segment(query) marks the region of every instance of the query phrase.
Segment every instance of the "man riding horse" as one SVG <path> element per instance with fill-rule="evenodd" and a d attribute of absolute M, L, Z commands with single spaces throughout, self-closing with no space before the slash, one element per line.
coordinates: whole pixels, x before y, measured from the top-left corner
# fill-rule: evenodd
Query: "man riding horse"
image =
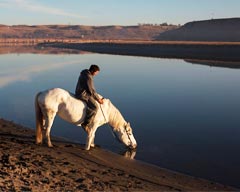
<path fill-rule="evenodd" d="M 103 104 L 103 98 L 100 98 L 96 91 L 94 86 L 93 77 L 97 75 L 98 74 L 100 70 L 99 66 L 95 65 L 91 65 L 89 69 L 86 69 L 81 72 L 79 77 L 78 80 L 75 92 L 76 97 L 86 102 L 87 106 L 86 115 L 85 121 L 80 125 L 84 128 L 84 130 L 88 132 L 89 131 L 89 127 L 93 120 L 96 114 L 98 109 L 98 106 L 97 101 L 99 104 Z"/>

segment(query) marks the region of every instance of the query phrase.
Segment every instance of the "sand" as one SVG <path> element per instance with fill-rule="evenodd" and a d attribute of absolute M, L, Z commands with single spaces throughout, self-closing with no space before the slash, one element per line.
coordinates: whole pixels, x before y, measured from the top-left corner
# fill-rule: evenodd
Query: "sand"
<path fill-rule="evenodd" d="M 6 120 L 0 118 L 0 191 L 187 191 L 232 191 L 236 189 L 209 181 L 185 175 L 144 163 L 133 159 L 109 152 L 99 147 L 94 148 L 89 151 L 84 150 L 84 146 L 57 138 L 53 139 L 54 148 L 48 148 L 46 144 L 40 146 L 35 144 L 35 133 L 33 129 L 30 129 Z"/>

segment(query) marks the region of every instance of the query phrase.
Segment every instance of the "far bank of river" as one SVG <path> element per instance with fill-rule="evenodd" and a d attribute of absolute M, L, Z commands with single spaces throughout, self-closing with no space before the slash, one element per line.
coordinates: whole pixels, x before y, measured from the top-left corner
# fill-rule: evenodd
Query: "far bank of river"
<path fill-rule="evenodd" d="M 80 50 L 99 53 L 111 54 L 124 55 L 141 56 L 154 57 L 168 58 L 191 59 L 208 60 L 223 61 L 240 62 L 240 42 L 180 42 L 176 41 L 168 42 L 153 42 L 155 41 L 147 42 L 133 42 L 129 41 L 123 42 L 112 41 L 108 42 L 87 42 L 81 43 L 49 43 L 39 44 L 39 46 L 43 46 L 52 47 L 72 49 Z M 240 66 L 240 63 L 237 64 Z"/>

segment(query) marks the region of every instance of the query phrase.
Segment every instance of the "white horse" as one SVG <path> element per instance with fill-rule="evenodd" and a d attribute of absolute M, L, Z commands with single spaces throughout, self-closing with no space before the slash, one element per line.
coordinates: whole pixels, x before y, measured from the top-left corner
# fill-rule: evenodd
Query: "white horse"
<path fill-rule="evenodd" d="M 79 126 L 83 123 L 86 113 L 86 106 L 85 102 L 75 98 L 73 94 L 71 94 L 65 90 L 59 88 L 55 88 L 38 93 L 35 98 L 36 124 L 36 144 L 41 144 L 43 139 L 43 130 L 46 130 L 46 134 L 47 142 L 49 147 L 53 147 L 50 137 L 50 131 L 56 114 L 66 121 L 73 124 Z M 126 122 L 121 114 L 117 108 L 113 105 L 109 99 L 104 99 L 104 104 L 100 105 L 96 115 L 90 128 L 91 128 L 87 133 L 86 150 L 90 150 L 90 147 L 94 147 L 94 143 L 95 133 L 98 127 L 106 123 L 109 123 L 118 139 L 124 144 L 129 147 L 133 149 L 137 147 L 137 144 L 132 132 L 132 130 L 129 123 Z"/>

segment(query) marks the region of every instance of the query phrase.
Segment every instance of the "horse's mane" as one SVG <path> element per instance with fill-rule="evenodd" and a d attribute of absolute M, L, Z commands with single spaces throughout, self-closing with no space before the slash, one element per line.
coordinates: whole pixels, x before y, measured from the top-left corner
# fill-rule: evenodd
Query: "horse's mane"
<path fill-rule="evenodd" d="M 109 123 L 114 129 L 118 129 L 124 122 L 125 124 L 125 121 L 122 115 L 118 109 L 112 104 L 110 100 L 109 101 Z"/>

